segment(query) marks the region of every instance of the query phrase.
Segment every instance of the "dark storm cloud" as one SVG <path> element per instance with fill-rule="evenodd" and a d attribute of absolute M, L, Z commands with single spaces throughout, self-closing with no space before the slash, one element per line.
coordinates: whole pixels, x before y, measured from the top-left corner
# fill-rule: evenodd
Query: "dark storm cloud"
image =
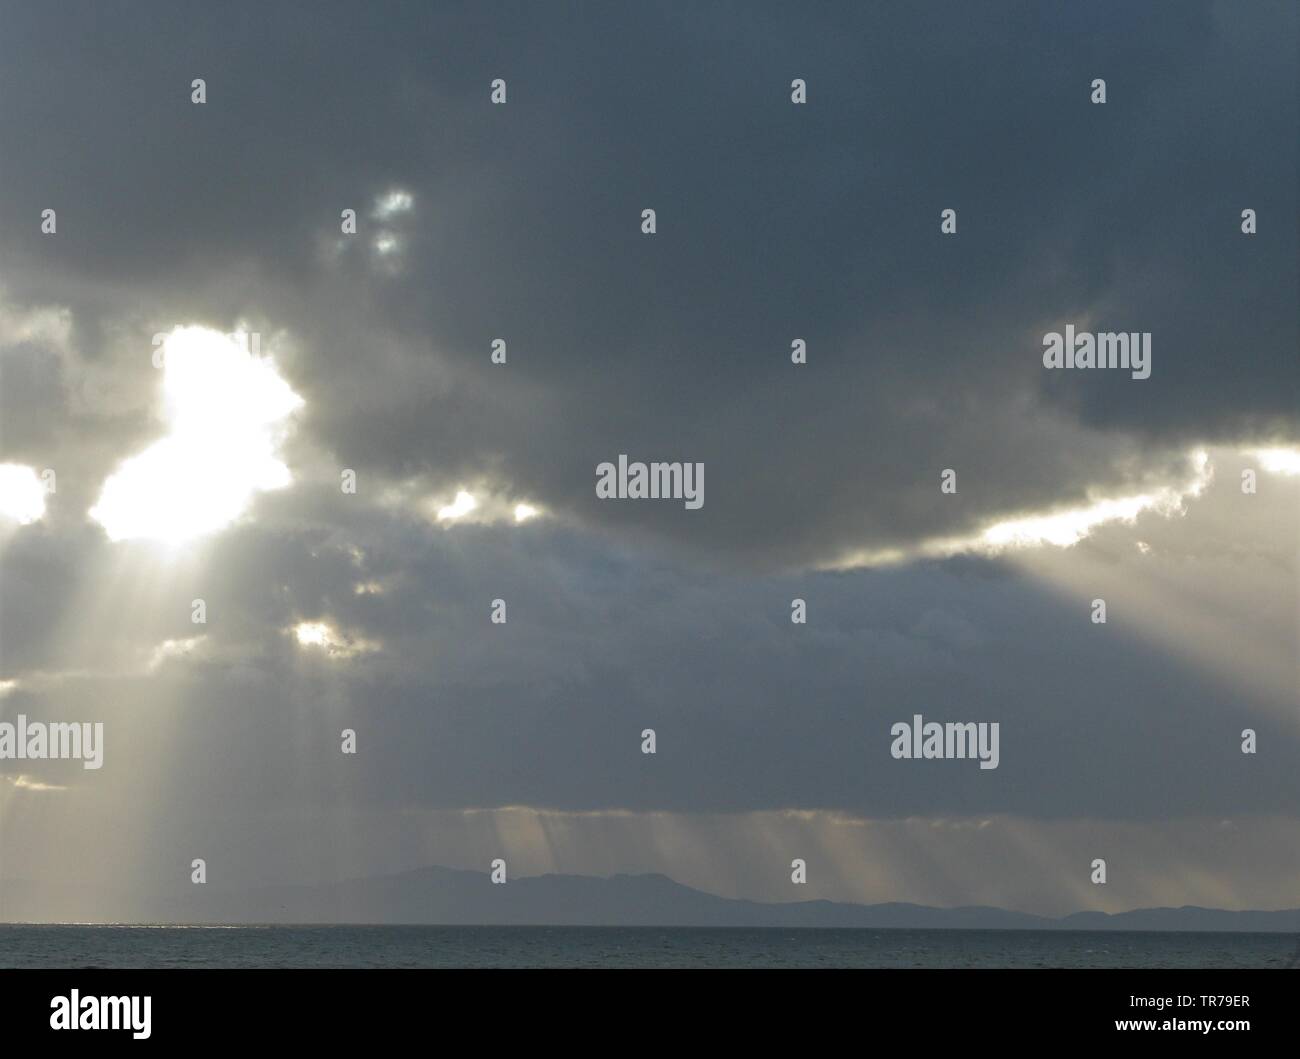
<path fill-rule="evenodd" d="M 344 465 L 383 475 L 423 474 L 436 489 L 487 474 L 578 518 L 621 534 L 660 537 L 715 558 L 788 566 L 971 527 L 999 513 L 1078 499 L 1089 485 L 1123 489 L 1140 469 L 1165 469 L 1195 439 L 1294 432 L 1295 355 L 1294 10 L 1260 5 L 1230 17 L 1209 5 L 1004 8 L 1001 18 L 953 4 L 920 9 L 632 8 L 490 5 L 448 10 L 424 4 L 361 9 L 293 5 L 12 11 L 4 38 L 0 220 L 11 235 L 0 275 L 16 298 L 71 304 L 82 354 L 107 357 L 129 319 L 139 332 L 132 366 L 150 386 L 142 345 L 154 328 L 193 320 L 228 329 L 237 315 L 292 334 L 303 351 L 286 369 L 308 402 L 308 432 Z M 595 502 L 594 465 L 620 453 L 706 462 L 709 494 L 700 513 Z M 1099 327 L 1154 332 L 1152 379 L 1043 372 L 1041 333 L 1090 316 Z M 394 273 L 375 261 L 373 199 L 394 186 L 414 193 L 414 209 L 389 224 L 401 242 Z M 358 209 L 362 233 L 332 258 L 343 207 Z M 958 467 L 962 502 L 941 503 L 937 474 Z M 59 237 L 41 237 L 35 220 L 46 205 L 60 208 Z M 510 366 L 493 369 L 486 358 L 492 337 L 509 341 Z M 511 85 L 507 107 L 488 104 L 488 81 L 500 75 Z M 810 105 L 789 104 L 789 80 L 809 78 Z M 958 209 L 959 236 L 940 237 L 938 213 Z M 1243 207 L 1259 211 L 1260 235 L 1239 234 Z M 659 235 L 639 234 L 641 208 L 658 210 Z M 1091 78 L 1107 78 L 1110 102 L 1088 103 Z M 794 337 L 809 341 L 808 366 L 788 363 Z M 207 79 L 209 103 L 189 103 L 189 80 Z"/>
<path fill-rule="evenodd" d="M 1259 495 L 1241 494 L 1235 476 L 1251 462 L 1224 444 L 1210 491 L 1181 518 L 1150 514 L 1068 550 L 835 573 L 808 572 L 847 554 L 957 535 L 998 517 L 1186 480 L 1192 444 L 1295 438 L 1295 9 L 1288 5 L 814 5 L 418 5 L 6 6 L 0 20 L 0 457 L 59 472 L 47 519 L 0 536 L 0 704 L 4 716 L 104 719 L 107 763 L 94 774 L 28 763 L 35 779 L 72 790 L 12 793 L 64 825 L 149 844 L 161 872 L 213 838 L 251 873 L 293 833 L 288 876 L 355 840 L 358 869 L 420 860 L 399 841 L 410 817 L 485 805 L 684 813 L 821 808 L 894 819 L 941 814 L 1138 821 L 1134 849 L 1173 818 L 1292 814 L 1300 801 L 1293 699 L 1295 480 L 1262 474 Z M 84 515 L 114 465 L 160 435 L 151 335 L 190 322 L 229 331 L 240 319 L 260 332 L 305 406 L 284 454 L 295 484 L 259 497 L 248 519 L 175 555 L 140 542 L 112 543 Z M 1153 332 L 1153 376 L 1043 372 L 1042 332 L 1082 324 Z M 705 462 L 705 507 L 596 501 L 594 467 L 619 455 Z M 889 728 L 912 717 L 1001 723 L 1001 765 L 892 760 Z M 551 515 L 525 525 L 435 525 L 420 504 L 482 481 Z M 358 647 L 347 659 L 295 644 L 292 626 L 323 620 Z M 945 901 L 972 891 L 920 850 L 925 875 Z M 348 839 L 327 816 L 355 811 L 391 829 Z M 30 860 L 59 830 L 20 812 Z M 376 200 L 400 187 L 412 208 L 381 221 Z M 114 817 L 102 828 L 64 807 L 75 797 Z M 1088 622 L 1090 600 L 1106 592 L 1109 625 Z M 605 851 L 602 828 L 574 825 L 589 849 Z M 809 105 L 789 104 L 791 78 L 808 78 Z M 341 209 L 358 210 L 360 235 L 339 235 Z M 59 209 L 58 236 L 38 234 L 44 207 Z M 488 103 L 491 78 L 508 79 L 510 103 Z M 959 235 L 938 234 L 944 207 L 959 210 Z M 358 730 L 358 756 L 339 754 L 341 728 Z M 508 367 L 488 363 L 494 337 L 509 342 Z M 359 471 L 358 495 L 339 492 L 339 469 Z M 791 598 L 808 599 L 809 624 L 790 624 Z M 809 365 L 789 364 L 793 338 L 809 341 Z M 1259 235 L 1239 234 L 1244 207 L 1259 211 Z M 1109 82 L 1105 107 L 1087 102 L 1093 77 Z M 1164 849 L 1158 867 L 1177 881 L 1184 863 Z M 659 235 L 640 235 L 644 207 L 658 210 Z M 944 467 L 960 473 L 956 497 L 938 491 Z M 1245 727 L 1260 732 L 1259 756 L 1240 753 Z M 493 598 L 508 600 L 507 625 L 487 621 Z M 658 730 L 658 755 L 639 753 L 643 728 Z M 189 103 L 192 78 L 207 79 L 208 104 Z M 398 241 L 386 258 L 372 244 L 381 227 Z M 208 624 L 190 622 L 193 598 L 207 601 Z M 1282 856 L 1256 874 L 1290 872 Z"/>

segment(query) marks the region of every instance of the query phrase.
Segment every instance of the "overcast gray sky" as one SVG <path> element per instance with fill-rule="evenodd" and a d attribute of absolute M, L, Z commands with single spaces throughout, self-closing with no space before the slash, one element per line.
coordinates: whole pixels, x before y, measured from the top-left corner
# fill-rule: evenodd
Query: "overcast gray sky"
<path fill-rule="evenodd" d="M 482 869 L 500 855 L 519 873 L 653 871 L 730 896 L 995 904 L 1042 913 L 1159 904 L 1270 908 L 1300 904 L 1296 544 L 1298 540 L 1296 6 L 1257 4 L 301 4 L 0 5 L 0 464 L 23 469 L 0 476 L 0 720 L 103 721 L 105 765 L 0 760 L 0 878 L 68 878 L 166 893 L 187 886 L 194 856 L 222 886 L 335 879 L 433 863 Z M 619 456 L 704 463 L 705 503 L 597 499 L 596 465 Z M 1044 369 L 1043 334 L 1065 329 L 1151 333 L 1152 375 Z M 913 718 L 1000 723 L 1000 763 L 894 760 L 889 728 Z M 257 332 L 264 362 L 204 376 L 202 340 L 175 337 L 160 371 L 153 336 L 180 328 Z M 201 518 L 230 489 L 233 514 L 192 535 L 165 531 Z M 24 505 L 25 471 L 56 473 L 39 513 Z M 791 885 L 791 859 L 808 860 L 808 885 Z M 1107 885 L 1089 882 L 1093 859 L 1107 859 Z M 340 753 L 341 729 L 357 731 L 357 754 Z"/>

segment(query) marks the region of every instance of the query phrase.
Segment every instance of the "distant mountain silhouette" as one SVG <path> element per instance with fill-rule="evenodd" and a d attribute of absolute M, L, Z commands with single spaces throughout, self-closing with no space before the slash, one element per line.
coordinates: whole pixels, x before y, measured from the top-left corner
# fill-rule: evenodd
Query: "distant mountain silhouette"
<path fill-rule="evenodd" d="M 20 881 L 0 881 L 0 922 L 305 923 L 445 924 L 452 925 L 547 925 L 922 928 L 1300 932 L 1300 909 L 1273 911 L 1232 911 L 1194 907 L 1142 909 L 1122 913 L 1078 912 L 1058 919 L 982 906 L 939 908 L 906 903 L 863 905 L 822 900 L 770 903 L 724 898 L 688 887 L 661 874 L 617 875 L 609 878 L 569 875 L 522 877 L 494 886 L 486 873 L 431 866 L 403 873 L 319 886 L 276 886 L 234 892 L 187 884 L 184 893 L 167 895 L 108 894 Z"/>

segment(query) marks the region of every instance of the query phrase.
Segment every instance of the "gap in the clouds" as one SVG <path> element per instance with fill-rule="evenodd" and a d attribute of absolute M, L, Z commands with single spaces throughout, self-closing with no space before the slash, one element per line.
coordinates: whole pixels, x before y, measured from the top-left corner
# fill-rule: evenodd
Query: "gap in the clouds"
<path fill-rule="evenodd" d="M 1038 548 L 1066 549 L 1085 540 L 1101 528 L 1119 523 L 1131 525 L 1142 515 L 1152 512 L 1168 519 L 1185 513 L 1186 505 L 1201 495 L 1213 477 L 1213 465 L 1205 449 L 1194 448 L 1185 455 L 1190 472 L 1183 478 L 1142 492 L 1112 497 L 1090 497 L 1086 503 L 1039 512 L 1027 512 L 991 521 L 978 531 L 966 536 L 923 539 L 913 544 L 879 549 L 859 549 L 833 561 L 818 564 L 820 569 L 846 569 L 891 566 L 924 559 L 941 559 L 963 554 L 1000 555 Z"/>
<path fill-rule="evenodd" d="M 111 540 L 145 539 L 173 545 L 218 531 L 246 512 L 255 493 L 283 488 L 292 478 L 279 453 L 291 416 L 305 403 L 278 373 L 273 362 L 240 340 L 241 334 L 224 335 L 205 327 L 182 327 L 166 336 L 160 350 L 162 413 L 169 432 L 141 452 L 123 461 L 105 482 L 90 516 L 102 525 Z"/>

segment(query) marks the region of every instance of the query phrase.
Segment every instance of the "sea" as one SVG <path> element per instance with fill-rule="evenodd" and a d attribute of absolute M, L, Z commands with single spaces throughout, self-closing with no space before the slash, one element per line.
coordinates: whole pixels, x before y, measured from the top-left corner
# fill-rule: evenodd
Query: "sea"
<path fill-rule="evenodd" d="M 1300 936 L 1285 933 L 1163 932 L 1032 930 L 536 927 L 284 925 L 244 926 L 0 925 L 0 968 L 946 968 L 1300 968 Z"/>

